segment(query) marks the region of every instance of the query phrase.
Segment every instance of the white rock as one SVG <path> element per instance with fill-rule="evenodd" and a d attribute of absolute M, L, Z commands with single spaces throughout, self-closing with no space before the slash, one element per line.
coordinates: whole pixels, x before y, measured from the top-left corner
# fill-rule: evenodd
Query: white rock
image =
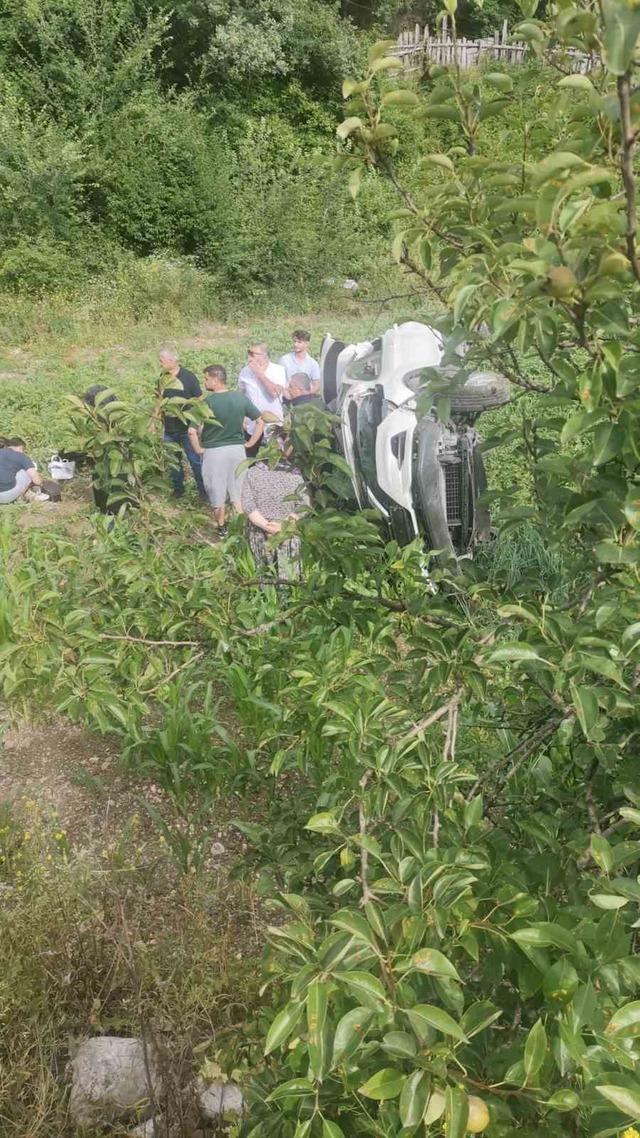
<path fill-rule="evenodd" d="M 129 1132 L 129 1138 L 155 1138 L 154 1118 L 151 1118 L 146 1121 L 141 1123 Z M 162 1133 L 158 1127 L 158 1134 Z M 159 1120 L 156 1120 L 158 1123 L 159 1128 Z"/>
<path fill-rule="evenodd" d="M 124 1119 L 149 1102 L 149 1090 L 142 1041 L 138 1039 L 104 1036 L 86 1040 L 80 1044 L 72 1062 L 73 1074 L 70 1102 L 70 1111 L 75 1122 L 80 1125 L 104 1124 Z M 161 1089 L 161 1080 L 152 1050 L 149 1046 L 147 1050 L 153 1093 L 157 1096 Z"/>
<path fill-rule="evenodd" d="M 204 1118 L 214 1121 L 219 1119 L 222 1115 L 233 1112 L 242 1114 L 244 1107 L 244 1100 L 241 1090 L 236 1084 L 217 1081 L 207 1084 L 200 1081 L 198 1085 L 198 1101 L 201 1113 Z"/>

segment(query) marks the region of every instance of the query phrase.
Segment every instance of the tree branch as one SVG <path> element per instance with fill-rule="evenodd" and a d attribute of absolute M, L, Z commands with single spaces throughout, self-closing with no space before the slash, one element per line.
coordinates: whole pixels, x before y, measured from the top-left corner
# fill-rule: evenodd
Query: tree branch
<path fill-rule="evenodd" d="M 626 198 L 626 238 L 627 256 L 636 280 L 640 283 L 640 260 L 637 253 L 636 244 L 637 218 L 636 189 L 634 171 L 634 154 L 636 139 L 632 124 L 631 109 L 631 87 L 629 73 L 617 78 L 617 87 L 621 118 L 621 141 L 622 145 L 621 164 L 621 172 Z"/>

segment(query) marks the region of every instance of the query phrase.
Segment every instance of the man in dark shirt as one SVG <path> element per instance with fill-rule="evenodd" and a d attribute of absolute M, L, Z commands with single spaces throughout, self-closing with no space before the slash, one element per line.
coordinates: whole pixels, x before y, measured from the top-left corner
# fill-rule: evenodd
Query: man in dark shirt
<path fill-rule="evenodd" d="M 164 441 L 172 452 L 172 463 L 170 475 L 175 497 L 182 497 L 184 493 L 184 481 L 185 477 L 181 449 L 189 462 L 201 500 L 208 500 L 202 478 L 201 459 L 194 449 L 189 438 L 188 423 L 176 415 L 170 415 L 166 410 L 163 414 L 164 426 Z M 200 397 L 202 393 L 199 382 L 195 374 L 180 365 L 177 355 L 171 349 L 164 349 L 158 354 L 163 373 L 161 380 L 163 399 L 175 401 L 176 409 L 182 412 L 188 409 L 189 401 Z"/>
<path fill-rule="evenodd" d="M 19 438 L 8 438 L 0 449 L 0 504 L 7 504 L 20 498 L 28 491 L 40 485 L 42 481 L 33 461 L 25 452 L 25 442 Z M 46 501 L 46 496 L 42 496 Z"/>

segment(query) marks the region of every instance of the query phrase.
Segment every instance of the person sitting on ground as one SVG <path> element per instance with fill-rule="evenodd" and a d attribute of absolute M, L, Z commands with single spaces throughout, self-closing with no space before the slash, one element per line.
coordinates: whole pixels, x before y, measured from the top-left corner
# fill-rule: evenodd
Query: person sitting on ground
<path fill-rule="evenodd" d="M 324 410 L 324 404 L 320 396 L 313 391 L 313 380 L 304 372 L 299 372 L 292 375 L 289 384 L 287 402 L 289 407 L 294 408 L 304 406 L 314 406 Z"/>
<path fill-rule="evenodd" d="M 212 508 L 220 536 L 226 535 L 225 516 L 227 497 L 238 513 L 242 513 L 241 492 L 246 470 L 238 471 L 238 466 L 246 460 L 243 425 L 246 418 L 254 423 L 253 433 L 249 436 L 248 449 L 258 445 L 264 429 L 264 423 L 258 407 L 240 390 L 228 390 L 226 369 L 220 365 L 210 365 L 204 371 L 205 387 L 209 393 L 204 401 L 211 411 L 215 421 L 204 421 L 200 441 L 197 428 L 189 427 L 190 444 L 198 455 L 202 455 L 202 475 L 209 503 Z"/>
<path fill-rule="evenodd" d="M 171 452 L 170 475 L 174 496 L 178 498 L 183 497 L 185 490 L 185 476 L 182 458 L 180 451 L 184 452 L 191 468 L 196 486 L 201 499 L 206 501 L 206 492 L 203 484 L 200 458 L 191 445 L 187 423 L 177 415 L 171 415 L 165 408 L 163 412 L 164 430 L 163 440 Z M 181 366 L 176 352 L 168 347 L 159 352 L 159 358 L 163 373 L 161 379 L 163 399 L 172 401 L 177 409 L 184 413 L 188 409 L 189 401 L 201 397 L 202 391 L 198 380 L 194 373 Z"/>
<path fill-rule="evenodd" d="M 242 508 L 247 517 L 247 538 L 258 568 L 269 565 L 274 567 L 279 578 L 300 576 L 299 538 L 293 537 L 272 550 L 267 547 L 268 538 L 280 532 L 284 521 L 297 519 L 310 503 L 302 475 L 284 457 L 289 450 L 287 441 L 282 432 L 279 440 L 284 456 L 274 470 L 264 462 L 258 462 L 250 467 L 242 487 Z"/>
<path fill-rule="evenodd" d="M 308 391 L 312 395 L 320 392 L 320 370 L 318 362 L 309 354 L 308 349 L 311 338 L 309 331 L 297 330 L 292 334 L 293 350 L 282 356 L 279 361 L 280 365 L 284 367 L 288 383 L 291 384 L 293 377 L 302 372 L 310 378 L 311 385 Z"/>
<path fill-rule="evenodd" d="M 238 378 L 238 387 L 262 413 L 267 413 L 269 420 L 282 423 L 283 417 L 283 398 L 286 392 L 287 382 L 284 368 L 270 361 L 267 345 L 260 343 L 248 348 L 248 363 L 241 371 Z M 264 433 L 257 443 L 251 444 L 250 440 L 255 436 L 255 420 L 248 420 L 245 424 L 246 457 L 255 457 L 262 441 L 268 437 L 268 431 Z"/>
<path fill-rule="evenodd" d="M 4 440 L 4 445 L 0 450 L 0 504 L 8 504 L 23 498 L 28 501 L 48 501 L 48 495 L 41 493 L 37 488 L 43 483 L 35 463 L 25 452 L 26 445 L 23 439 L 16 437 L 11 437 Z"/>

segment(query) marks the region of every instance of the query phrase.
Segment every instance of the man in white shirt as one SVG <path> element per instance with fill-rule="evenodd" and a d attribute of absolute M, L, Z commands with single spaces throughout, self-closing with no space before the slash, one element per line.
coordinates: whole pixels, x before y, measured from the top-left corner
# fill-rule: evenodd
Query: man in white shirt
<path fill-rule="evenodd" d="M 279 363 L 285 370 L 288 384 L 294 375 L 302 373 L 306 374 L 312 382 L 309 394 L 313 395 L 318 393 L 320 389 L 320 370 L 318 362 L 309 355 L 308 348 L 311 338 L 309 332 L 302 330 L 296 330 L 293 334 L 293 350 L 280 358 Z"/>
<path fill-rule="evenodd" d="M 247 365 L 241 370 L 238 380 L 238 387 L 263 414 L 266 421 L 282 423 L 283 419 L 283 397 L 286 393 L 287 381 L 284 367 L 270 362 L 267 344 L 261 343 L 249 348 Z M 247 420 L 245 424 L 245 439 L 250 438 L 255 429 L 255 423 Z M 252 448 L 246 448 L 247 457 L 254 457 L 260 444 L 260 440 Z M 268 427 L 265 431 L 265 438 L 268 434 Z"/>

